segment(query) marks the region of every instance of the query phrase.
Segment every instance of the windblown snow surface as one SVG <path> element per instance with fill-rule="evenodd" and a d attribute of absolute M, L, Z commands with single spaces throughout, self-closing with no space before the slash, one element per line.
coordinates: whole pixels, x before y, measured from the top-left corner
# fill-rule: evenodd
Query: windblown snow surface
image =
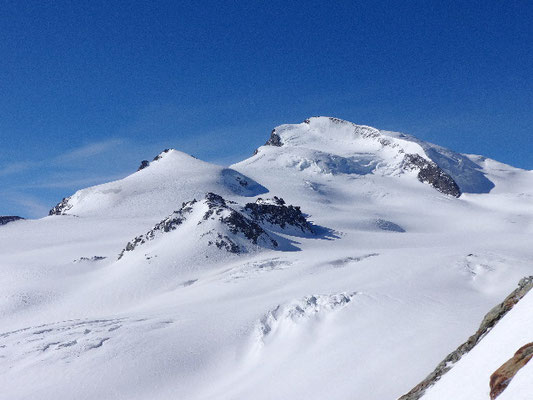
<path fill-rule="evenodd" d="M 175 150 L 165 151 L 145 168 L 121 180 L 81 190 L 63 201 L 51 216 L 37 220 L 19 220 L 0 227 L 0 399 L 331 399 L 392 400 L 407 392 L 474 331 L 485 313 L 514 289 L 519 279 L 533 272 L 533 173 L 478 156 L 458 154 L 406 135 L 381 131 L 332 118 L 316 117 L 299 124 L 277 126 L 268 142 L 252 157 L 227 168 L 206 163 Z M 464 368 L 459 387 L 476 375 L 484 392 L 476 396 L 457 390 L 451 396 L 445 384 L 455 372 L 426 394 L 428 399 L 488 399 L 488 381 L 473 368 Z M 530 387 L 530 364 L 515 378 L 507 391 Z M 421 176 L 416 166 L 409 165 L 405 155 L 418 155 L 432 175 Z M 460 197 L 443 193 L 434 180 L 459 186 Z M 494 357 L 494 365 L 512 356 L 519 339 L 505 353 Z M 516 307 L 524 312 L 531 300 L 530 294 Z M 484 369 L 484 357 L 471 364 Z M 524 399 L 503 393 L 501 399 Z M 484 339 L 496 338 L 498 327 Z"/>

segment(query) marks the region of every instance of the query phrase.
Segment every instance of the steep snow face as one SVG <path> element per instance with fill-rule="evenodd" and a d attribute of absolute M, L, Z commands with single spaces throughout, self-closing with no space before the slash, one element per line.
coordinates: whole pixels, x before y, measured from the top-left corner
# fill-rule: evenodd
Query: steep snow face
<path fill-rule="evenodd" d="M 81 216 L 95 215 L 111 217 L 157 217 L 161 218 L 172 212 L 172 205 L 201 196 L 210 190 L 215 190 L 222 195 L 237 196 L 255 196 L 267 192 L 266 188 L 234 170 L 207 163 L 176 150 L 165 150 L 150 163 L 135 173 L 121 180 L 81 190 L 70 197 L 66 198 L 50 211 L 50 215 L 65 214 Z"/>

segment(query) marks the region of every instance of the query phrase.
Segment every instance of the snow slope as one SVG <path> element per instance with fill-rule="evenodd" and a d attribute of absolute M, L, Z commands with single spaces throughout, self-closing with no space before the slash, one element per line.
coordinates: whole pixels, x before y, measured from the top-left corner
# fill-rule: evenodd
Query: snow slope
<path fill-rule="evenodd" d="M 164 152 L 146 167 L 124 179 L 81 190 L 54 209 L 54 215 L 38 220 L 17 221 L 0 227 L 0 395 L 9 399 L 170 399 L 298 399 L 349 398 L 369 400 L 395 399 L 410 389 L 476 328 L 482 316 L 514 288 L 519 279 L 531 273 L 533 218 L 533 174 L 477 156 L 461 155 L 409 137 L 320 116 L 298 124 L 277 126 L 269 140 L 252 157 L 227 168 L 206 163 L 174 150 Z M 459 197 L 443 193 L 442 182 L 451 185 L 450 178 L 462 189 Z M 409 155 L 420 157 L 418 164 L 409 164 Z M 223 198 L 213 202 L 208 192 Z"/>
<path fill-rule="evenodd" d="M 64 201 L 62 205 L 54 210 L 54 214 L 67 214 L 80 216 L 129 217 L 165 216 L 174 210 L 175 205 L 202 195 L 209 191 L 215 191 L 223 195 L 231 195 L 254 196 L 267 192 L 266 188 L 233 170 L 204 162 L 174 149 L 169 149 L 158 155 L 148 166 L 121 180 L 96 186 L 79 191 Z"/>

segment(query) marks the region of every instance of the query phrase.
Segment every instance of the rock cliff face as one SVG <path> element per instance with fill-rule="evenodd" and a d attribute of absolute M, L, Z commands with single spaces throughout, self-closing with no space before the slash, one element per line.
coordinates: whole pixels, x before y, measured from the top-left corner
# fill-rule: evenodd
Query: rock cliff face
<path fill-rule="evenodd" d="M 533 343 L 529 343 L 520 348 L 514 355 L 514 356 L 493 373 L 490 379 L 490 394 L 491 400 L 496 399 L 507 387 L 518 371 L 526 365 L 533 357 Z"/>
<path fill-rule="evenodd" d="M 282 146 L 282 142 L 280 136 L 277 134 L 275 129 L 273 129 L 270 137 L 265 144 L 267 146 L 271 146 L 280 147 Z"/>
<path fill-rule="evenodd" d="M 504 301 L 493 308 L 484 318 L 475 334 L 470 337 L 467 341 L 459 346 L 455 351 L 451 353 L 437 366 L 435 370 L 409 392 L 397 400 L 416 400 L 420 399 L 428 388 L 432 386 L 445 374 L 466 354 L 475 347 L 484 336 L 533 288 L 533 275 L 520 280 L 518 286 Z"/>
<path fill-rule="evenodd" d="M 460 197 L 461 191 L 459 187 L 452 177 L 445 172 L 436 164 L 423 158 L 422 156 L 415 154 L 408 154 L 405 156 L 403 168 L 407 170 L 418 170 L 418 180 L 422 182 L 430 185 L 443 194 L 450 195 L 456 197 Z"/>
<path fill-rule="evenodd" d="M 240 212 L 228 206 L 226 201 L 220 196 L 209 192 L 206 196 L 206 203 L 209 207 L 208 211 L 204 214 L 203 219 L 205 221 L 210 219 L 217 220 L 227 227 L 229 231 L 234 235 L 244 235 L 252 244 L 257 245 L 261 238 L 263 239 L 274 247 L 278 246 L 277 242 L 271 238 L 263 229 L 260 225 L 248 218 Z M 238 253 L 242 250 L 226 235 L 218 234 L 215 244 L 218 248 L 223 248 L 228 251 L 234 253 Z"/>
<path fill-rule="evenodd" d="M 287 205 L 282 198 L 275 197 L 272 199 L 266 199 L 258 198 L 255 203 L 250 203 L 246 204 L 245 209 L 256 222 L 261 223 L 266 223 L 278 226 L 284 229 L 288 227 L 293 227 L 305 233 L 313 233 L 313 228 L 302 213 L 299 206 Z"/>
<path fill-rule="evenodd" d="M 16 216 L 0 216 L 0 226 L 12 222 L 23 219 L 23 218 Z"/>

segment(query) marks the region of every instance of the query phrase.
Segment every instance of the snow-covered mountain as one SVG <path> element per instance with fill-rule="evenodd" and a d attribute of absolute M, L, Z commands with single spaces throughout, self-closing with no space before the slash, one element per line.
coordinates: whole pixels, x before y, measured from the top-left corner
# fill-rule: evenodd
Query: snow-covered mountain
<path fill-rule="evenodd" d="M 384 131 L 333 118 L 315 117 L 298 124 L 278 126 L 252 157 L 226 168 L 201 161 L 176 150 L 166 150 L 124 179 L 80 190 L 53 207 L 48 217 L 37 220 L 19 220 L 0 226 L 0 383 L 2 396 L 9 399 L 300 399 L 349 398 L 370 400 L 397 399 L 412 389 L 477 329 L 484 315 L 509 294 L 523 277 L 533 275 L 531 236 L 533 232 L 533 174 L 480 156 L 460 154 L 404 134 Z M 532 342 L 527 295 L 439 380 L 431 383 L 421 399 L 489 399 L 489 376 L 521 347 Z M 507 393 L 529 393 L 528 365 L 522 368 L 498 399 L 519 399 Z M 463 391 L 466 381 L 477 383 Z"/>

